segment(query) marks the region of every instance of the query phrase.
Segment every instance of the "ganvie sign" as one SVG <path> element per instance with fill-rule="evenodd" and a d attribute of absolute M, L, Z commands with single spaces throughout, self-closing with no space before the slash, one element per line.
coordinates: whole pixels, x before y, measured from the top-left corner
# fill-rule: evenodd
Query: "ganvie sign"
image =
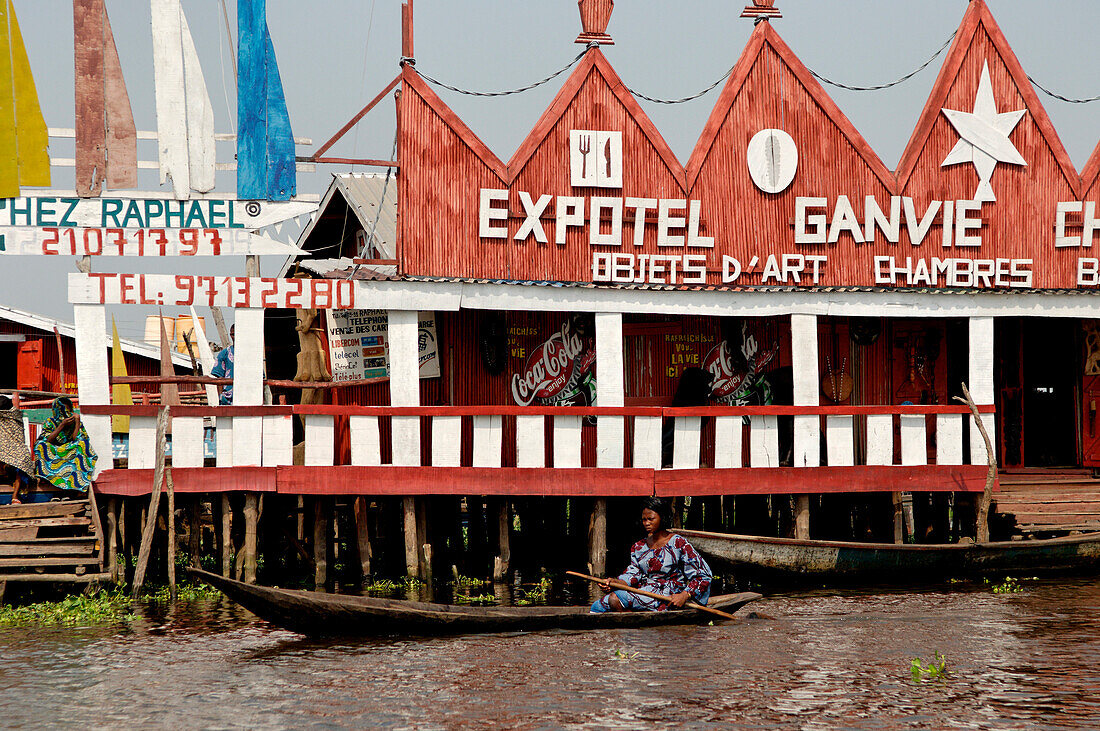
<path fill-rule="evenodd" d="M 1100 147 L 1080 171 L 1069 157 L 1025 72 L 983 2 L 972 2 L 895 169 L 888 168 L 769 23 L 759 23 L 719 95 L 687 162 L 679 160 L 599 48 L 589 50 L 509 162 L 498 159 L 411 71 L 402 103 L 401 154 L 418 163 L 401 171 L 403 270 L 416 275 L 684 287 L 825 286 L 954 288 L 1100 288 Z"/>

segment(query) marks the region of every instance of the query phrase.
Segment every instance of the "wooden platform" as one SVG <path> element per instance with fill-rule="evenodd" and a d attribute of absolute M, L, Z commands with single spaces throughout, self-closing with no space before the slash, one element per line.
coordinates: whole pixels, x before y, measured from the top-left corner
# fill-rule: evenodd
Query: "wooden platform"
<path fill-rule="evenodd" d="M 1000 487 L 994 494 L 997 512 L 1015 515 L 1020 532 L 1025 534 L 1100 530 L 1100 480 L 1093 476 L 1092 470 L 1071 468 L 1049 469 L 1034 468 L 1003 471 L 1000 475 Z"/>
<path fill-rule="evenodd" d="M 97 514 L 89 500 L 64 501 L 0 506 L 0 588 L 7 582 L 90 582 L 108 578 L 103 569 L 102 532 Z"/>

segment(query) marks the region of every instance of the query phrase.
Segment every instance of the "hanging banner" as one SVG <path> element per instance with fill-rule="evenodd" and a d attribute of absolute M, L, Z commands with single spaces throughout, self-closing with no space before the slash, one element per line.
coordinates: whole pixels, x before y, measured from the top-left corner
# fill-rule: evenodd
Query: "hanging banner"
<path fill-rule="evenodd" d="M 327 319 L 327 331 L 329 347 L 329 359 L 333 382 L 337 382 L 389 377 L 388 319 L 386 310 L 330 310 Z M 434 378 L 440 376 L 435 312 L 420 312 L 419 317 L 419 358 L 420 378 Z"/>

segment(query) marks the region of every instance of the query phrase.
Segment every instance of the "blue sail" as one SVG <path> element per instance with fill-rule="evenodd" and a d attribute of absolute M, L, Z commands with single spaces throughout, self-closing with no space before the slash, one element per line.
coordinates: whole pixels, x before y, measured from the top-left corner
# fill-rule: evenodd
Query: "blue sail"
<path fill-rule="evenodd" d="M 266 0 L 238 0 L 238 117 L 237 162 L 238 198 L 286 201 L 296 194 L 295 148 L 290 121 L 274 49 L 266 19 Z"/>

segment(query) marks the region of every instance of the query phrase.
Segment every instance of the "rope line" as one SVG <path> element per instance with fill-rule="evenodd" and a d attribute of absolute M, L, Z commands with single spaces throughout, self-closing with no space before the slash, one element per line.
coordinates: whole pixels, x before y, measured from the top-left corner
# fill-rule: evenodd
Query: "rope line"
<path fill-rule="evenodd" d="M 846 90 L 859 92 L 883 90 L 903 83 L 922 71 L 946 50 L 956 36 L 956 30 L 930 58 L 913 71 L 892 82 L 870 86 L 853 86 L 834 81 L 823 76 L 812 69 L 808 69 L 813 76 L 823 83 Z"/>
<path fill-rule="evenodd" d="M 1051 97 L 1066 102 L 1076 104 L 1082 104 L 1100 101 L 1100 96 L 1096 96 L 1088 98 L 1070 98 L 1051 91 L 1040 84 L 1032 77 L 1028 74 L 1027 78 L 1037 89 Z"/>
<path fill-rule="evenodd" d="M 733 68 L 731 67 L 728 71 L 713 83 L 699 92 L 689 96 L 670 100 L 651 97 L 641 93 L 631 88 L 627 87 L 631 94 L 637 97 L 654 103 L 670 105 L 683 103 L 697 99 L 701 97 L 715 88 L 731 75 Z"/>
<path fill-rule="evenodd" d="M 549 82 L 571 68 L 582 59 L 586 52 L 587 48 L 565 66 L 542 79 L 526 86 L 515 89 L 489 92 L 463 89 L 444 83 L 418 70 L 422 78 L 431 83 L 454 92 L 470 96 L 483 97 L 495 97 L 506 96 L 525 92 L 536 88 Z"/>

